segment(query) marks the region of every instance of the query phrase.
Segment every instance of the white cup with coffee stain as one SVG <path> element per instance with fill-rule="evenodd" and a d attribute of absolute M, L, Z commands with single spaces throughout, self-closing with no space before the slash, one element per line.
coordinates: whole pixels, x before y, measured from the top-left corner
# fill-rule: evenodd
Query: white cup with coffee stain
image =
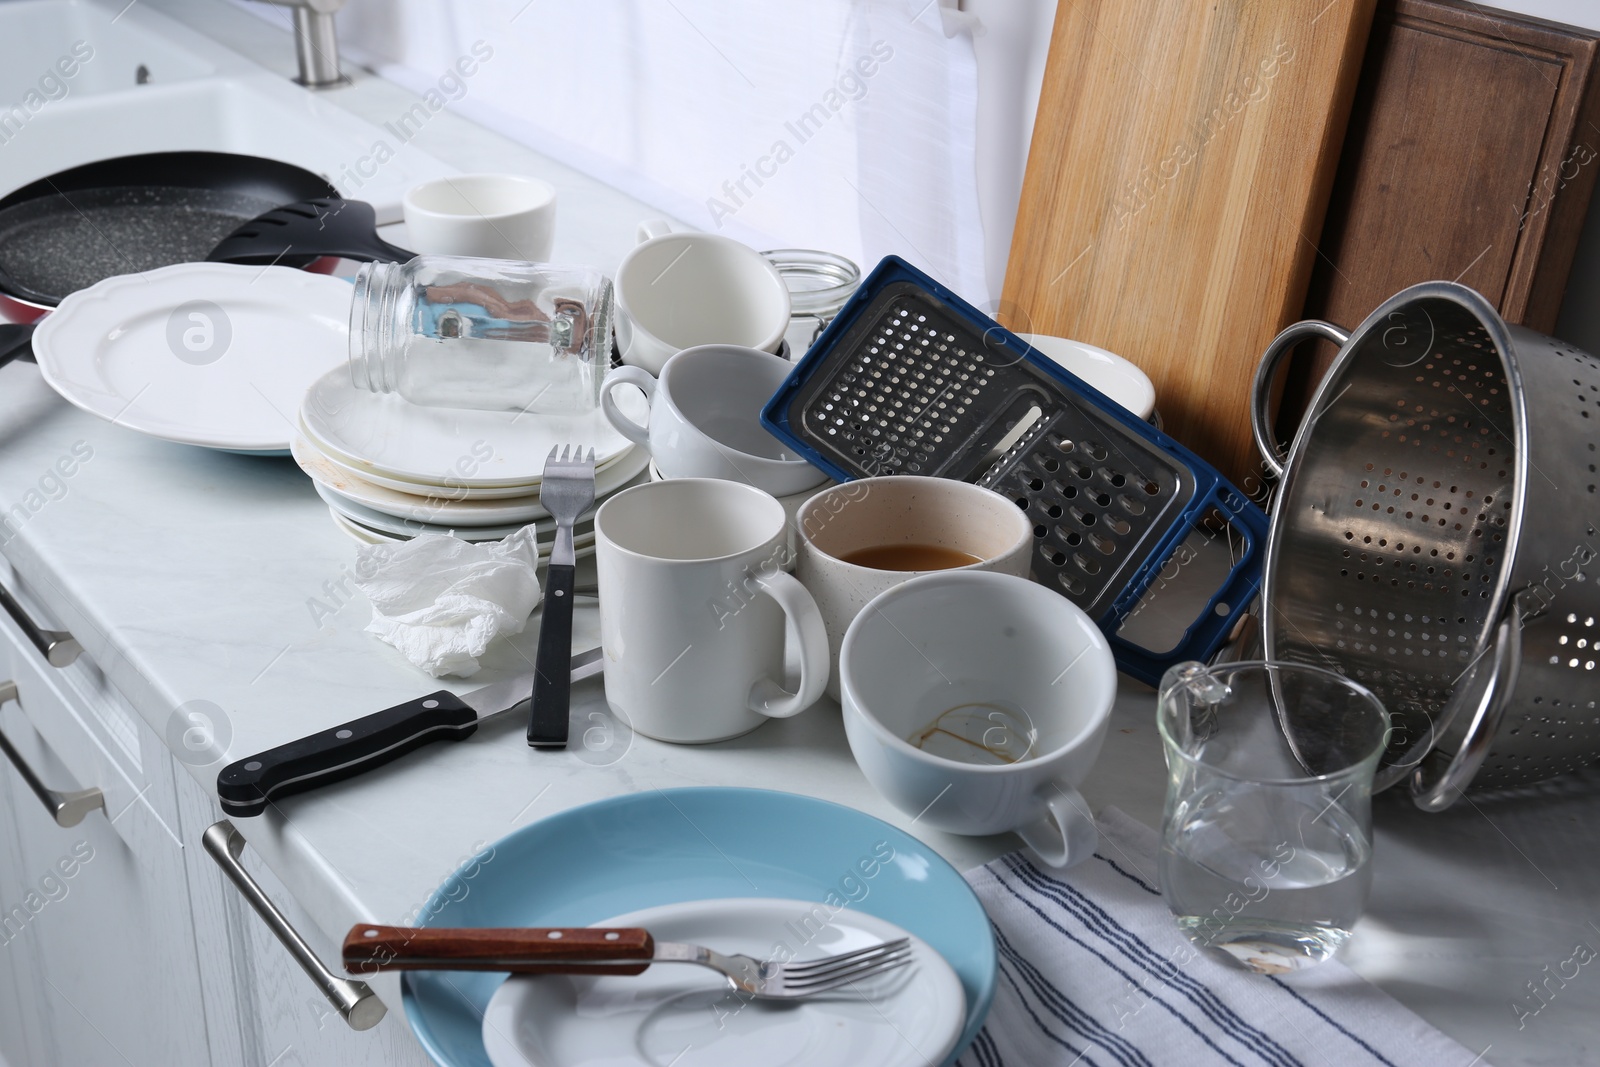
<path fill-rule="evenodd" d="M 1013 501 L 989 489 L 956 480 L 917 476 L 884 476 L 857 480 L 822 490 L 802 504 L 795 517 L 797 556 L 795 574 L 817 602 L 828 632 L 832 667 L 828 684 L 828 694 L 839 700 L 839 653 L 846 629 L 866 604 L 881 593 L 920 574 L 959 569 L 1000 572 L 1025 578 L 1029 575 L 1034 545 L 1033 525 Z"/>
<path fill-rule="evenodd" d="M 1116 666 L 1106 637 L 1081 609 L 1045 586 L 1009 575 L 968 571 L 948 571 L 916 577 L 874 598 L 847 628 L 841 661 L 844 724 L 851 750 L 867 779 L 894 805 L 923 824 L 954 833 L 978 835 L 1014 831 L 1051 867 L 1070 866 L 1092 855 L 1099 835 L 1078 788 L 1099 754 L 1117 689 Z"/>

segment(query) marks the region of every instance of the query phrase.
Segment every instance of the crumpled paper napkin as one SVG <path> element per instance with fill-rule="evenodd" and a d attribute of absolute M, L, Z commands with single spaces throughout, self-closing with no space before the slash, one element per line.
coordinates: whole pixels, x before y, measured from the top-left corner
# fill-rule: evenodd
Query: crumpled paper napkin
<path fill-rule="evenodd" d="M 534 527 L 530 525 L 498 542 L 473 544 L 445 534 L 426 533 L 400 544 L 365 546 L 358 550 L 356 572 L 363 576 L 354 582 L 373 604 L 373 618 L 365 629 L 399 650 L 409 661 L 435 677 L 447 675 L 468 676 L 479 670 L 478 659 L 497 636 L 519 633 L 542 597 L 536 571 L 538 558 Z"/>

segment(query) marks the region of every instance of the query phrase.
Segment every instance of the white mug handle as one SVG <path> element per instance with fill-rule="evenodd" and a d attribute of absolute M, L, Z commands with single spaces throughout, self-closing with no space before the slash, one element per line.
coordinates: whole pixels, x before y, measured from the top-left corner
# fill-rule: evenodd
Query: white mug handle
<path fill-rule="evenodd" d="M 638 224 L 636 236 L 636 244 L 641 244 L 648 240 L 674 232 L 672 225 L 668 220 L 658 218 L 645 220 Z"/>
<path fill-rule="evenodd" d="M 1063 868 L 1075 865 L 1090 857 L 1098 844 L 1098 832 L 1086 802 L 1076 789 L 1060 781 L 1047 785 L 1049 792 L 1044 798 L 1046 811 L 1035 821 L 1018 828 L 1017 833 L 1045 864 L 1054 868 Z"/>
<path fill-rule="evenodd" d="M 649 449 L 649 430 L 622 413 L 611 394 L 614 387 L 620 384 L 631 384 L 640 388 L 652 403 L 658 381 L 646 371 L 634 366 L 624 365 L 609 372 L 603 381 L 601 393 L 601 404 L 604 415 L 614 428 L 630 440 Z"/>
<path fill-rule="evenodd" d="M 790 693 L 771 678 L 761 678 L 751 689 L 748 707 L 762 714 L 777 718 L 793 716 L 816 702 L 823 694 L 829 677 L 830 655 L 827 633 L 820 611 L 809 591 L 789 573 L 779 571 L 761 579 L 761 591 L 778 603 L 795 630 L 800 663 L 800 677 L 796 692 Z M 786 659 L 789 627 L 786 627 Z"/>

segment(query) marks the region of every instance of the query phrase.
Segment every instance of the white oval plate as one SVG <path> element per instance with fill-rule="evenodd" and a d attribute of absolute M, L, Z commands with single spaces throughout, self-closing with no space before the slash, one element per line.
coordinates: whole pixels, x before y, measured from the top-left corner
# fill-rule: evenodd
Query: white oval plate
<path fill-rule="evenodd" d="M 533 414 L 413 405 L 395 394 L 379 394 L 356 388 L 345 367 L 337 367 L 311 383 L 300 409 L 300 423 L 311 440 L 361 473 L 369 472 L 424 485 L 444 485 L 477 488 L 537 486 L 553 446 L 580 445 L 594 450 L 597 469 L 633 445 L 612 427 L 600 408 L 580 415 Z M 618 404 L 627 416 L 643 424 L 648 419 L 648 403 L 638 390 L 619 390 Z"/>
<path fill-rule="evenodd" d="M 456 490 L 441 488 L 410 493 L 397 491 L 350 472 L 305 438 L 298 435 L 291 443 L 291 453 L 302 470 L 318 485 L 330 488 L 344 498 L 387 515 L 435 525 L 464 528 L 529 522 L 549 518 L 536 493 L 501 499 L 455 499 Z M 649 463 L 648 452 L 635 446 L 596 474 L 596 496 L 599 501 L 635 479 Z"/>
<path fill-rule="evenodd" d="M 1150 379 L 1136 364 L 1112 352 L 1081 342 L 1048 335 L 1018 334 L 1021 339 L 1042 355 L 1066 369 L 1142 419 L 1149 419 L 1154 410 L 1156 398 L 1154 387 Z"/>
<path fill-rule="evenodd" d="M 813 1067 L 921 1067 L 942 1062 L 955 1045 L 965 1023 L 965 1000 L 959 978 L 941 956 L 915 937 L 912 965 L 847 990 L 791 1002 L 758 1001 L 733 993 L 717 973 L 697 966 L 658 964 L 636 977 L 522 976 L 509 978 L 495 993 L 484 1016 L 483 1040 L 493 1067 L 618 1067 L 675 1064 L 679 1067 Z M 848 908 L 819 918 L 820 905 L 796 899 L 732 899 L 688 902 L 636 911 L 595 925 L 645 927 L 659 940 L 683 941 L 769 960 L 781 943 L 801 959 L 832 955 L 908 935 L 887 921 Z"/>
<path fill-rule="evenodd" d="M 107 421 L 165 440 L 230 451 L 263 452 L 288 449 L 297 410 L 309 385 L 331 369 L 340 374 L 347 357 L 351 285 L 339 279 L 289 268 L 187 262 L 137 274 L 115 276 L 67 296 L 57 309 L 42 319 L 33 337 L 34 356 L 45 379 L 68 402 Z"/>

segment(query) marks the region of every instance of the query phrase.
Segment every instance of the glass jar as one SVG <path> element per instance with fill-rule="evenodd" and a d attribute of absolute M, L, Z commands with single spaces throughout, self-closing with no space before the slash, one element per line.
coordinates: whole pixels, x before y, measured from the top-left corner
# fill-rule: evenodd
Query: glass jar
<path fill-rule="evenodd" d="M 613 309 L 612 281 L 595 269 L 526 262 L 441 256 L 419 256 L 406 263 L 363 263 L 356 276 L 350 319 L 350 364 L 354 386 L 380 393 L 395 393 L 418 405 L 563 414 L 591 411 L 598 405 L 600 385 L 609 366 Z"/>
<path fill-rule="evenodd" d="M 861 281 L 860 267 L 847 258 L 827 252 L 801 249 L 779 249 L 762 253 L 783 278 L 791 299 L 791 320 L 785 335 L 793 360 L 802 356 L 853 294 Z"/>

